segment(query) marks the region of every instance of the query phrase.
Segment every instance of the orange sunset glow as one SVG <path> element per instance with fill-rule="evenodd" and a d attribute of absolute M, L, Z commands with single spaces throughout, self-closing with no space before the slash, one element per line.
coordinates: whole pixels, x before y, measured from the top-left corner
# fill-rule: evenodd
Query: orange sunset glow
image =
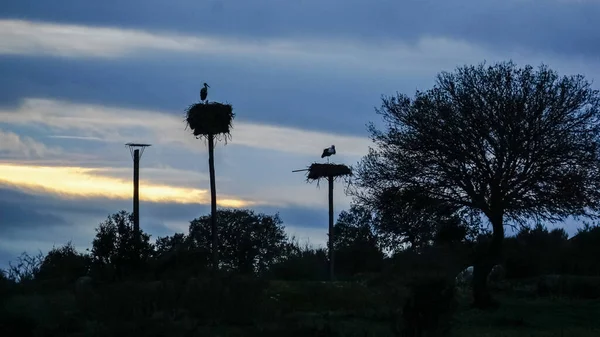
<path fill-rule="evenodd" d="M 132 181 L 95 174 L 99 170 L 92 168 L 43 166 L 33 166 L 6 164 L 0 164 L 0 183 L 15 186 L 19 189 L 60 195 L 67 198 L 80 197 L 89 198 L 100 197 L 112 199 L 128 199 L 132 197 Z M 148 181 L 140 181 L 140 199 L 144 201 L 157 202 L 166 202 L 186 204 L 208 204 L 210 200 L 207 191 L 203 189 L 170 186 L 155 184 Z M 229 198 L 218 199 L 218 205 L 225 207 L 246 207 L 254 204 L 253 202 Z"/>

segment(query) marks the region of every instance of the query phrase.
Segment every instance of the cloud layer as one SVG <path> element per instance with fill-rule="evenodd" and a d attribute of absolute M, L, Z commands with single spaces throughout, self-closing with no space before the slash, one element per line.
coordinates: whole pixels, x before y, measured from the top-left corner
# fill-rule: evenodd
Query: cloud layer
<path fill-rule="evenodd" d="M 216 0 L 199 2 L 190 0 L 184 0 L 175 2 L 162 0 L 121 2 L 105 1 L 92 6 L 76 0 L 65 0 L 48 3 L 40 3 L 34 0 L 5 0 L 0 8 L 5 16 L 14 17 L 25 16 L 38 20 L 97 25 L 119 26 L 130 28 L 233 37 L 245 40 L 255 40 L 263 38 L 307 39 L 323 38 L 356 41 L 366 41 L 380 45 L 389 44 L 399 40 L 411 42 L 417 41 L 423 36 L 445 36 L 449 38 L 466 40 L 473 44 L 485 45 L 498 50 L 533 48 L 542 52 L 586 55 L 592 57 L 597 56 L 600 37 L 596 18 L 600 13 L 600 3 L 595 0 L 547 0 L 543 1 L 521 0 L 487 1 L 460 0 L 450 2 L 442 0 L 413 0 L 401 2 L 385 0 L 376 1 L 358 0 L 332 0 L 328 1 L 306 0 L 291 2 L 276 0 L 259 0 L 250 2 L 241 0 Z"/>

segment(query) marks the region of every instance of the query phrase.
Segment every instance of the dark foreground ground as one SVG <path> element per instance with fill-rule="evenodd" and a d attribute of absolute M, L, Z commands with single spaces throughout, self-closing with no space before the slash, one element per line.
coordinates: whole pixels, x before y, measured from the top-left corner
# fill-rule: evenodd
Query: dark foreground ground
<path fill-rule="evenodd" d="M 135 282 L 100 286 L 88 292 L 75 292 L 73 288 L 60 290 L 39 286 L 14 290 L 9 294 L 5 293 L 1 301 L 0 336 L 272 336 L 400 336 L 398 327 L 403 325 L 401 315 L 394 316 L 394 306 L 406 293 L 399 289 L 394 293 L 379 291 L 380 288 L 353 283 L 290 282 L 242 283 L 218 289 L 196 280 L 184 283 Z M 545 336 L 600 336 L 600 300 L 581 300 L 562 297 L 538 297 L 533 287 L 522 286 L 495 293 L 501 305 L 497 310 L 485 312 L 469 308 L 470 294 L 466 291 L 457 291 L 455 312 L 439 319 L 451 329 L 437 331 L 437 336 L 485 337 L 516 336 L 540 337 Z"/>
<path fill-rule="evenodd" d="M 472 336 L 487 337 L 524 337 L 579 336 L 583 337 L 600 336 L 600 300 L 576 300 L 561 298 L 519 298 L 502 295 L 498 297 L 501 302 L 501 308 L 491 312 L 484 312 L 477 310 L 471 310 L 464 304 L 455 315 L 456 323 L 451 335 L 468 337 Z"/>

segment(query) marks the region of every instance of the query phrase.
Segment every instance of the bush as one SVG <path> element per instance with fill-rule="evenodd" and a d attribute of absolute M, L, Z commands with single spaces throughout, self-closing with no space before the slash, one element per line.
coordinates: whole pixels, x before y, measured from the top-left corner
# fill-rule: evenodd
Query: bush
<path fill-rule="evenodd" d="M 398 317 L 397 332 L 401 334 L 410 336 L 427 331 L 427 336 L 446 336 L 451 328 L 454 314 L 457 308 L 455 276 L 462 268 L 464 256 L 456 254 L 451 246 L 439 246 L 423 249 L 419 251 L 408 251 L 398 254 L 394 258 L 394 265 L 392 273 L 400 276 L 403 283 L 408 290 L 408 298 L 402 302 L 398 312 L 402 314 Z"/>
<path fill-rule="evenodd" d="M 275 300 L 278 304 L 278 308 L 283 314 L 294 312 L 328 312 L 332 311 L 341 312 L 351 315 L 364 315 L 366 311 L 371 311 L 373 309 L 379 309 L 385 301 L 385 295 L 378 290 L 357 282 L 287 282 L 273 281 L 267 294 L 268 298 Z"/>
<path fill-rule="evenodd" d="M 597 224 L 593 226 L 588 224 L 584 223 L 584 227 L 578 230 L 578 232 L 569 242 L 568 249 L 566 254 L 567 262 L 563 272 L 561 274 L 596 276 L 600 276 L 600 261 L 597 257 L 600 253 L 600 226 Z"/>
<path fill-rule="evenodd" d="M 179 233 L 172 236 L 162 237 L 157 238 L 155 245 L 155 254 L 150 264 L 150 268 L 153 272 L 155 279 L 186 279 L 193 276 L 197 276 L 209 269 L 210 254 L 210 250 L 205 247 L 194 247 L 189 236 Z"/>
<path fill-rule="evenodd" d="M 4 332 L 3 336 L 66 336 L 80 330 L 82 321 L 77 312 L 73 296 L 66 292 L 58 292 L 52 295 L 45 295 L 43 296 L 35 294 L 25 295 L 16 295 L 9 298 L 5 301 L 0 309 L 0 331 Z"/>
<path fill-rule="evenodd" d="M 189 302 L 189 307 L 193 308 L 197 310 L 196 315 L 200 317 L 207 317 L 214 323 L 232 326 L 247 325 L 251 325 L 254 320 L 262 320 L 266 317 L 271 317 L 270 313 L 263 310 L 265 297 L 265 292 L 268 285 L 267 281 L 258 279 L 250 276 L 245 276 L 230 274 L 221 274 L 214 279 L 208 282 L 199 283 L 197 288 L 191 287 L 188 294 L 197 294 L 197 299 L 193 302 Z M 199 300 L 204 300 L 204 304 L 196 302 Z"/>
<path fill-rule="evenodd" d="M 565 266 L 568 243 L 568 234 L 562 229 L 554 229 L 550 231 L 543 225 L 539 224 L 532 228 L 525 227 L 521 229 L 517 235 L 513 237 L 506 238 L 504 243 L 506 259 L 506 277 L 509 279 L 522 279 L 534 277 L 545 274 L 561 273 Z"/>
<path fill-rule="evenodd" d="M 99 224 L 96 230 L 96 235 L 92 243 L 92 249 L 91 253 L 92 263 L 92 274 L 96 280 L 106 280 L 122 279 L 130 277 L 140 277 L 139 272 L 147 267 L 148 262 L 153 253 L 154 248 L 150 241 L 149 235 L 140 230 L 140 242 L 136 243 L 134 232 L 133 215 L 123 210 L 116 213 L 109 215 L 105 221 Z"/>
<path fill-rule="evenodd" d="M 14 282 L 8 278 L 7 273 L 7 272 L 2 269 L 0 269 L 0 303 L 4 301 L 4 300 L 10 293 L 14 284 Z"/>
<path fill-rule="evenodd" d="M 600 277 L 573 276 L 569 275 L 546 275 L 539 278 L 537 285 L 537 293 L 541 296 L 562 296 L 583 299 L 600 299 Z"/>
<path fill-rule="evenodd" d="M 267 274 L 269 278 L 278 280 L 309 281 L 322 281 L 329 279 L 327 253 L 324 249 L 311 249 L 308 247 L 302 247 L 294 246 L 288 256 L 283 260 L 271 266 Z"/>
<path fill-rule="evenodd" d="M 41 252 L 35 255 L 30 255 L 24 251 L 16 260 L 16 263 L 9 262 L 9 267 L 6 272 L 6 276 L 8 279 L 21 284 L 26 284 L 32 282 L 35 278 L 39 271 L 44 258 Z"/>
<path fill-rule="evenodd" d="M 362 336 L 393 336 L 389 323 L 392 318 L 389 304 L 396 304 L 403 301 L 405 297 L 395 303 L 391 302 L 388 294 L 381 285 L 374 286 L 356 282 L 292 282 L 272 281 L 266 294 L 265 312 L 272 313 L 259 325 L 263 328 L 261 336 Z"/>
<path fill-rule="evenodd" d="M 453 316 L 458 306 L 455 296 L 455 286 L 453 278 L 447 276 L 436 272 L 428 272 L 420 275 L 416 275 L 408 282 L 409 296 L 403 308 L 402 313 L 403 322 L 402 333 L 408 336 L 419 336 L 425 331 L 427 331 L 427 336 L 447 336 L 450 330 Z"/>
<path fill-rule="evenodd" d="M 137 322 L 151 319 L 157 316 L 172 316 L 194 318 L 198 324 L 238 326 L 251 324 L 253 320 L 261 318 L 264 301 L 264 292 L 267 282 L 254 278 L 222 274 L 213 279 L 205 278 L 192 278 L 185 281 L 171 280 L 146 282 L 130 281 L 106 285 L 97 289 L 96 303 L 87 307 L 91 310 L 85 314 L 92 316 L 110 325 L 119 324 L 124 321 L 132 321 Z"/>
<path fill-rule="evenodd" d="M 90 257 L 82 254 L 78 253 L 70 242 L 64 246 L 59 248 L 54 248 L 44 257 L 36 277 L 37 280 L 55 280 L 62 284 L 70 284 L 88 272 L 91 261 Z"/>

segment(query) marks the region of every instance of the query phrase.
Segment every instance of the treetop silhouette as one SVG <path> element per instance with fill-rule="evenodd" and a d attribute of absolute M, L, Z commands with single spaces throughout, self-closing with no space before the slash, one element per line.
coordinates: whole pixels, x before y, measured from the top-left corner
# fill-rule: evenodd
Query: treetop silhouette
<path fill-rule="evenodd" d="M 600 208 L 600 95 L 582 75 L 561 77 L 543 64 L 536 71 L 532 66 L 518 67 L 511 61 L 496 64 L 458 67 L 454 72 L 440 72 L 433 88 L 426 91 L 417 91 L 414 98 L 401 94 L 384 98 L 381 108 L 377 110 L 385 122 L 385 130 L 379 130 L 371 123 L 368 127 L 375 145 L 358 166 L 355 196 L 366 205 L 377 206 L 380 198 L 390 189 L 413 189 L 442 202 L 483 213 L 492 225 L 493 235 L 489 249 L 477 256 L 481 259 L 475 266 L 475 302 L 484 305 L 491 302 L 485 283 L 486 276 L 500 257 L 506 221 L 522 222 L 530 218 L 552 221 L 562 220 L 569 216 L 598 217 Z"/>

